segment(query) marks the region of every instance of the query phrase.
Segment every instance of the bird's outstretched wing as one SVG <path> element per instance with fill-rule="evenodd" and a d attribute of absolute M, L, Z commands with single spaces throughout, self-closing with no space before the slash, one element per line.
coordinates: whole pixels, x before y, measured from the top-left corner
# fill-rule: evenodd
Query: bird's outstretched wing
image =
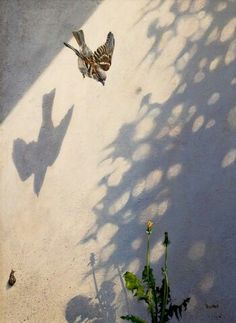
<path fill-rule="evenodd" d="M 114 51 L 115 41 L 114 36 L 110 31 L 107 36 L 106 43 L 101 46 L 94 52 L 94 58 L 96 62 L 104 71 L 108 71 L 111 65 L 113 52 Z"/>
<path fill-rule="evenodd" d="M 80 31 L 73 31 L 72 33 L 78 44 L 80 48 L 80 52 L 86 57 L 89 58 L 93 56 L 93 52 L 92 51 L 87 45 L 85 41 L 84 33 L 83 30 L 78 30 Z"/>
<path fill-rule="evenodd" d="M 85 43 L 85 39 L 83 30 L 78 30 L 80 31 L 73 31 L 72 33 L 77 42 L 79 46 L 83 46 Z"/>

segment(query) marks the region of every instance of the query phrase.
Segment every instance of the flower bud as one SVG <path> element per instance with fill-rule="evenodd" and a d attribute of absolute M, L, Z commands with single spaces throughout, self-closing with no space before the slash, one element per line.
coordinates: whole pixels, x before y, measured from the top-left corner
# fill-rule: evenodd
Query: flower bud
<path fill-rule="evenodd" d="M 170 243 L 170 241 L 168 237 L 168 232 L 165 232 L 165 237 L 164 238 L 163 245 L 167 247 Z"/>
<path fill-rule="evenodd" d="M 147 234 L 151 234 L 154 223 L 150 220 L 148 220 L 146 226 L 146 232 Z"/>

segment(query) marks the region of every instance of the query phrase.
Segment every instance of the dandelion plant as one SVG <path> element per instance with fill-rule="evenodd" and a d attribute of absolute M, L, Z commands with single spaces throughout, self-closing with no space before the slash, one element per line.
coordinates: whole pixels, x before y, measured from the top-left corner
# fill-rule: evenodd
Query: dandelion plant
<path fill-rule="evenodd" d="M 150 265 L 150 238 L 153 228 L 153 222 L 149 220 L 146 225 L 147 244 L 146 257 L 146 263 L 143 270 L 141 280 L 134 274 L 130 272 L 125 272 L 124 277 L 127 289 L 132 292 L 134 297 L 136 297 L 138 301 L 144 301 L 146 304 L 148 312 L 151 318 L 151 323 L 166 323 L 170 321 L 174 315 L 179 321 L 182 316 L 182 312 L 187 310 L 187 306 L 190 300 L 189 297 L 184 299 L 181 304 L 177 305 L 172 302 L 168 277 L 168 268 L 167 263 L 168 247 L 170 243 L 167 232 L 165 232 L 163 243 L 164 249 L 164 264 L 161 270 L 162 278 L 161 286 L 157 286 L 153 271 Z M 121 316 L 121 319 L 136 323 L 148 323 L 143 319 L 134 315 L 127 315 L 125 316 Z"/>

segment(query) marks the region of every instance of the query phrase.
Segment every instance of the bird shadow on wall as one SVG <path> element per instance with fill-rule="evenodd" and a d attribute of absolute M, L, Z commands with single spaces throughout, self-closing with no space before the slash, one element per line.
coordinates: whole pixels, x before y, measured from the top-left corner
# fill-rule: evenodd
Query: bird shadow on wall
<path fill-rule="evenodd" d="M 116 322 L 116 308 L 114 304 L 115 297 L 114 286 L 115 284 L 111 281 L 104 281 L 99 288 L 95 272 L 96 263 L 95 254 L 91 253 L 90 257 L 90 261 L 88 265 L 91 267 L 91 272 L 93 277 L 93 281 L 96 295 L 95 299 L 88 297 L 80 295 L 74 297 L 68 302 L 65 313 L 65 316 L 68 323 L 80 323 L 87 322 L 100 323 L 107 323 Z"/>
<path fill-rule="evenodd" d="M 21 138 L 14 139 L 12 157 L 19 176 L 23 182 L 26 180 L 32 175 L 34 175 L 34 194 L 39 195 L 48 167 L 53 165 L 59 154 L 62 144 L 64 138 L 71 120 L 73 109 L 73 105 L 68 111 L 58 126 L 54 127 L 52 119 L 52 111 L 56 90 L 54 89 L 43 96 L 42 111 L 42 124 L 38 136 L 38 140 L 27 143 Z"/>

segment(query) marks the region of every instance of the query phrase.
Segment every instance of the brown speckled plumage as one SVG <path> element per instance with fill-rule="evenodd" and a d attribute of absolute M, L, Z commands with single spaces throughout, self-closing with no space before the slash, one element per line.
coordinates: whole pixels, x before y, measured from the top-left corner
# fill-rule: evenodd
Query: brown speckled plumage
<path fill-rule="evenodd" d="M 108 33 L 107 38 L 105 44 L 101 45 L 94 53 L 90 50 L 85 41 L 83 30 L 73 31 L 73 35 L 77 42 L 80 48 L 80 50 L 75 49 L 74 47 L 66 43 L 63 44 L 75 52 L 78 57 L 78 67 L 84 78 L 86 76 L 90 78 L 93 78 L 104 85 L 106 78 L 106 71 L 108 71 L 111 65 L 112 61 L 112 57 L 114 49 L 115 44 L 114 35 L 110 32 Z"/>

